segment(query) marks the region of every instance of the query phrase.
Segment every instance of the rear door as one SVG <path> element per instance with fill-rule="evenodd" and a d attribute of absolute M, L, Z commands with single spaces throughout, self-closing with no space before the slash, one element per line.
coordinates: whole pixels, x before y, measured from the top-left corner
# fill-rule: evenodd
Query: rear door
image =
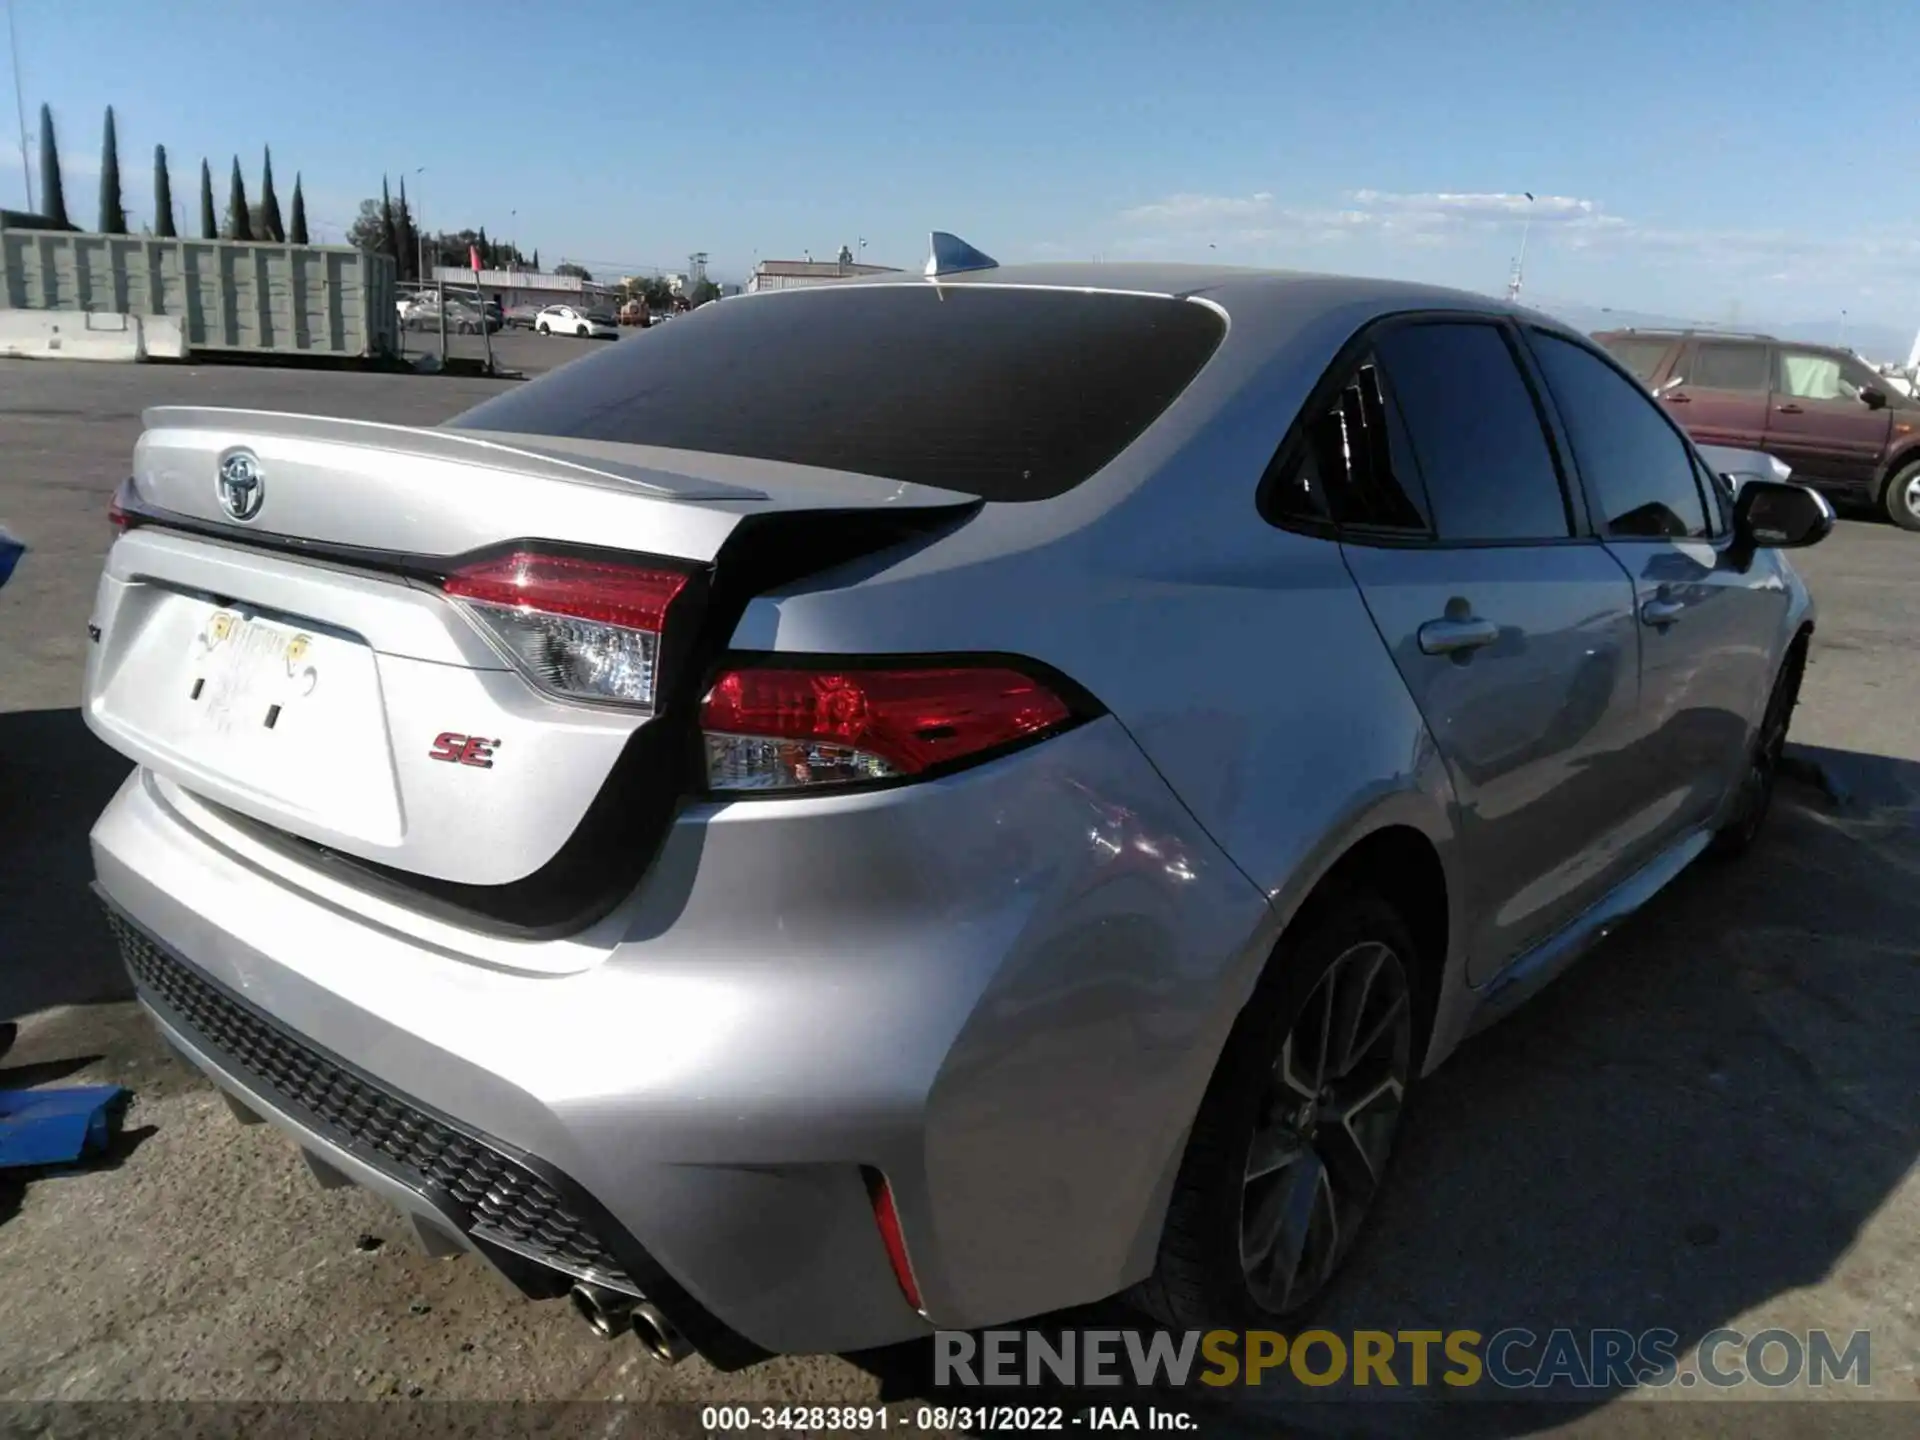
<path fill-rule="evenodd" d="M 1658 797 L 1648 819 L 1663 840 L 1707 820 L 1744 771 L 1749 736 L 1771 689 L 1775 653 L 1789 597 L 1773 564 L 1743 561 L 1732 550 L 1728 509 L 1721 490 L 1665 415 L 1633 382 L 1593 350 L 1561 336 L 1534 330 L 1529 338 L 1574 454 L 1595 527 L 1633 577 L 1639 619 L 1641 711 L 1631 751 Z"/>
<path fill-rule="evenodd" d="M 1697 338 L 1689 344 L 1660 398 L 1663 404 L 1697 442 L 1746 449 L 1762 449 L 1766 435 L 1771 374 L 1768 344 L 1749 340 Z"/>
<path fill-rule="evenodd" d="M 1878 388 L 1881 383 L 1861 362 L 1819 350 L 1783 345 L 1776 348 L 1765 448 L 1793 466 L 1797 477 L 1835 485 L 1865 489 L 1873 484 L 1886 451 L 1892 418 L 1888 407 L 1872 408 L 1860 398 L 1867 388 Z"/>
<path fill-rule="evenodd" d="M 1635 722 L 1637 661 L 1631 585 L 1618 563 L 1576 522 L 1536 396 L 1503 322 L 1450 315 L 1397 323 L 1378 333 L 1372 354 L 1350 379 L 1336 423 L 1345 431 L 1324 445 L 1323 471 L 1346 455 L 1373 454 L 1365 494 L 1405 498 L 1342 518 L 1343 551 L 1367 605 L 1451 771 L 1469 866 L 1470 975 L 1482 982 L 1519 953 L 1563 925 L 1601 893 L 1624 862 L 1614 838 L 1628 831 L 1637 803 L 1634 777 L 1615 763 Z M 1387 437 L 1366 452 L 1352 442 L 1363 431 Z"/>

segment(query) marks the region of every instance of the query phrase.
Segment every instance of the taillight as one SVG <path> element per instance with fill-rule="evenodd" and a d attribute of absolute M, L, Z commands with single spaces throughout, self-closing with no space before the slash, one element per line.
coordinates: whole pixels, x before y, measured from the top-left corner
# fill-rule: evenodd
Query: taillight
<path fill-rule="evenodd" d="M 615 560 L 516 550 L 459 568 L 441 582 L 445 593 L 460 600 L 526 676 L 545 690 L 570 698 L 617 703 L 652 712 L 656 704 L 661 639 L 668 611 L 688 582 L 686 572 Z"/>
<path fill-rule="evenodd" d="M 133 518 L 124 507 L 123 500 L 132 490 L 131 479 L 122 482 L 110 499 L 108 515 L 110 523 L 118 534 L 132 527 Z"/>
<path fill-rule="evenodd" d="M 863 1167 L 863 1173 L 868 1189 L 876 1224 L 893 1271 L 904 1296 L 916 1311 L 924 1310 L 922 1299 L 906 1248 L 890 1186 L 882 1173 L 869 1167 Z"/>
<path fill-rule="evenodd" d="M 720 791 L 790 790 L 907 778 L 985 757 L 1007 746 L 1059 729 L 1077 718 L 1070 704 L 1040 679 L 1007 665 L 928 664 L 923 666 L 848 667 L 835 669 L 739 668 L 724 671 L 705 698 L 701 714 L 710 790 Z"/>

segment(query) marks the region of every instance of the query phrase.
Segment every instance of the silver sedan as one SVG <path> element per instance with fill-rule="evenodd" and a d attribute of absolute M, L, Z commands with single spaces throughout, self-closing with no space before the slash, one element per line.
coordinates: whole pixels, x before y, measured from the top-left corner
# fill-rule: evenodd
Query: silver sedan
<path fill-rule="evenodd" d="M 358 1182 L 407 1212 L 429 1250 L 473 1252 L 533 1298 L 567 1294 L 601 1331 L 637 1328 L 654 1354 L 740 1364 L 771 1352 L 841 1351 L 1013 1320 L 1123 1291 L 1174 1326 L 1277 1324 L 1314 1301 L 1348 1256 L 1386 1177 L 1408 1094 L 1472 1031 L 1512 1009 L 1697 858 L 1750 846 L 1765 816 L 1815 617 L 1785 550 L 1821 539 L 1833 514 L 1813 492 L 1766 477 L 1728 488 L 1629 374 L 1566 326 L 1480 296 L 1384 281 L 1158 266 L 1005 267 L 943 239 L 928 273 L 742 297 L 559 369 L 434 430 L 209 408 L 149 411 L 94 610 L 85 717 L 138 767 L 92 833 L 100 890 L 153 1021 L 251 1117 L 284 1129 L 325 1183 Z"/>

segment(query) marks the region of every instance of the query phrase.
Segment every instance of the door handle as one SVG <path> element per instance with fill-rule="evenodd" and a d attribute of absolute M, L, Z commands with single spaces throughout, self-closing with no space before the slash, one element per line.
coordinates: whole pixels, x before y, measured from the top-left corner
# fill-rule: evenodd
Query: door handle
<path fill-rule="evenodd" d="M 1674 623 L 1683 616 L 1686 607 L 1683 602 L 1667 598 L 1655 598 L 1647 600 L 1641 607 L 1640 614 L 1642 621 L 1650 626 L 1663 627 Z"/>
<path fill-rule="evenodd" d="M 1690 403 L 1690 397 L 1683 392 L 1676 391 L 1667 393 L 1663 398 L 1670 403 Z"/>
<path fill-rule="evenodd" d="M 1492 621 L 1474 617 L 1457 618 L 1450 617 L 1428 621 L 1418 628 L 1419 649 L 1426 655 L 1447 655 L 1464 653 L 1491 645 L 1499 639 L 1499 627 Z"/>
<path fill-rule="evenodd" d="M 1782 414 L 1795 415 L 1804 413 L 1803 406 L 1789 403 L 1776 406 L 1776 412 Z"/>

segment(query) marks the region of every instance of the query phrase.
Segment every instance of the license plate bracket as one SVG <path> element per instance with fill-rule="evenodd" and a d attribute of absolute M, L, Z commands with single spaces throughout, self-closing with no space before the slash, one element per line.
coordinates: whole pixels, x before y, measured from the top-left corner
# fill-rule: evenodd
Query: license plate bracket
<path fill-rule="evenodd" d="M 311 633 L 230 608 L 214 609 L 192 639 L 188 660 L 189 700 L 200 710 L 204 724 L 222 736 L 242 730 L 278 730 L 285 715 L 318 689 L 321 679 L 315 638 Z"/>

